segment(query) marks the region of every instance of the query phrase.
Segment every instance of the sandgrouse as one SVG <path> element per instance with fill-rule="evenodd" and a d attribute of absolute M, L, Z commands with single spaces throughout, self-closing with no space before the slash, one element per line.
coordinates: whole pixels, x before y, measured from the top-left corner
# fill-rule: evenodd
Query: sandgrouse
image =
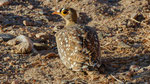
<path fill-rule="evenodd" d="M 84 25 L 77 24 L 77 15 L 76 10 L 75 10 L 72 8 L 63 8 L 59 10 L 56 11 L 58 12 L 54 12 L 51 14 L 55 14 L 59 15 L 65 19 L 66 23 L 66 24 L 63 29 L 60 30 L 55 34 L 58 51 L 59 56 L 63 63 L 66 67 L 73 70 L 74 71 L 91 71 L 96 69 L 100 67 L 101 63 L 100 58 L 101 60 L 100 47 L 100 46 L 97 34 L 95 30 L 95 29 L 89 27 Z"/>

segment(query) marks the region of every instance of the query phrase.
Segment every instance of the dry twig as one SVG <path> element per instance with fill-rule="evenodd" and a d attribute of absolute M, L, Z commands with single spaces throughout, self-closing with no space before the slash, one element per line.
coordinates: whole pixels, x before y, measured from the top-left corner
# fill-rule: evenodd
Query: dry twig
<path fill-rule="evenodd" d="M 122 81 L 118 79 L 114 76 L 111 74 L 112 77 L 116 80 L 122 84 L 124 83 Z"/>

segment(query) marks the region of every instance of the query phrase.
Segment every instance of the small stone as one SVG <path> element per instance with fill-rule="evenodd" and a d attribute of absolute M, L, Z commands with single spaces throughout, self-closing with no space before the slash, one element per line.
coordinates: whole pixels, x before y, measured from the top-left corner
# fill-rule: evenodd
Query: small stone
<path fill-rule="evenodd" d="M 47 45 L 43 43 L 33 43 L 35 49 L 40 50 L 44 50 L 48 49 L 48 45 Z"/>
<path fill-rule="evenodd" d="M 10 64 L 8 65 L 13 66 L 14 64 L 14 62 L 12 61 L 8 63 Z"/>
<path fill-rule="evenodd" d="M 131 15 L 131 18 L 136 19 L 134 20 L 140 21 L 140 22 L 144 20 L 145 18 L 142 14 L 134 13 Z"/>
<path fill-rule="evenodd" d="M 33 9 L 35 7 L 33 5 L 29 5 L 28 7 L 29 9 Z"/>
<path fill-rule="evenodd" d="M 0 42 L 3 42 L 4 41 L 2 37 L 0 37 Z"/>
<path fill-rule="evenodd" d="M 60 0 L 56 0 L 57 4 Z"/>
<path fill-rule="evenodd" d="M 11 1 L 12 0 L 0 0 L 0 6 L 8 5 Z"/>
<path fill-rule="evenodd" d="M 7 41 L 11 39 L 15 38 L 15 36 L 10 34 L 0 34 L 0 38 L 1 38 L 5 41 Z"/>
<path fill-rule="evenodd" d="M 133 18 L 137 17 L 138 14 L 136 13 L 132 13 L 131 18 Z"/>
<path fill-rule="evenodd" d="M 53 57 L 58 57 L 58 54 L 54 53 L 55 52 L 51 52 L 49 53 L 40 57 L 43 59 L 45 59 Z"/>
<path fill-rule="evenodd" d="M 141 47 L 141 45 L 137 43 L 134 43 L 133 47 L 137 48 Z"/>
<path fill-rule="evenodd" d="M 43 38 L 48 37 L 47 33 L 39 33 L 35 35 L 37 36 L 35 37 L 39 38 Z"/>
<path fill-rule="evenodd" d="M 58 55 L 57 54 L 52 52 L 53 53 L 49 53 L 46 55 L 49 59 L 49 57 L 58 57 Z"/>
<path fill-rule="evenodd" d="M 52 0 L 44 0 L 43 5 L 50 5 L 50 4 Z"/>
<path fill-rule="evenodd" d="M 135 72 L 130 71 L 126 72 L 126 75 L 130 77 L 131 77 L 135 74 L 133 73 Z"/>
<path fill-rule="evenodd" d="M 134 71 L 135 72 L 141 69 L 140 68 L 140 67 L 136 65 L 131 65 L 130 67 L 130 71 Z"/>
<path fill-rule="evenodd" d="M 24 19 L 23 24 L 26 26 L 34 26 L 36 24 L 34 22 L 25 20 Z"/>
<path fill-rule="evenodd" d="M 35 9 L 35 11 L 37 14 L 41 14 L 42 15 L 46 13 L 41 9 Z M 41 17 L 40 15 L 39 17 Z"/>
<path fill-rule="evenodd" d="M 18 80 L 14 80 L 14 82 L 13 80 L 11 84 L 19 84 L 19 81 Z"/>
<path fill-rule="evenodd" d="M 101 40 L 103 39 L 103 35 L 100 31 L 100 33 L 98 33 L 98 37 L 100 41 Z"/>
<path fill-rule="evenodd" d="M 42 10 L 38 12 L 40 13 L 39 14 L 43 15 L 44 13 L 44 11 Z"/>
<path fill-rule="evenodd" d="M 56 7 L 53 7 L 52 10 L 55 11 L 56 9 Z"/>
<path fill-rule="evenodd" d="M 118 46 L 122 48 L 130 48 L 130 46 L 121 41 L 121 42 L 118 43 Z"/>
<path fill-rule="evenodd" d="M 10 57 L 6 57 L 5 56 L 4 61 L 6 61 L 10 60 Z"/>

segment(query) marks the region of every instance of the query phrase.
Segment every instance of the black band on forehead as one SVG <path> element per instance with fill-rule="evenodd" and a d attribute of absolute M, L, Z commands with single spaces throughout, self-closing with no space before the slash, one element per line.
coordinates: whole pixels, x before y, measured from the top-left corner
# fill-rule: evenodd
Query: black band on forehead
<path fill-rule="evenodd" d="M 68 11 L 68 9 L 64 9 L 67 11 Z"/>
<path fill-rule="evenodd" d="M 63 8 L 61 8 L 60 11 L 61 12 Z"/>

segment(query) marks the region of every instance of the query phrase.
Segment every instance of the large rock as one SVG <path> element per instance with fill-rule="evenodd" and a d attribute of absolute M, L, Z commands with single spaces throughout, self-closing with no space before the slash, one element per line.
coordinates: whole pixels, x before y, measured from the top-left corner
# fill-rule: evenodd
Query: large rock
<path fill-rule="evenodd" d="M 8 41 L 7 43 L 8 45 L 12 45 L 13 47 L 12 51 L 11 52 L 13 53 L 24 54 L 32 52 L 30 51 L 37 52 L 34 48 L 33 45 L 33 42 L 30 40 L 31 39 L 23 35 L 19 35 L 21 36 L 17 36 L 17 37 L 13 39 Z M 16 43 L 19 42 L 19 44 Z"/>

